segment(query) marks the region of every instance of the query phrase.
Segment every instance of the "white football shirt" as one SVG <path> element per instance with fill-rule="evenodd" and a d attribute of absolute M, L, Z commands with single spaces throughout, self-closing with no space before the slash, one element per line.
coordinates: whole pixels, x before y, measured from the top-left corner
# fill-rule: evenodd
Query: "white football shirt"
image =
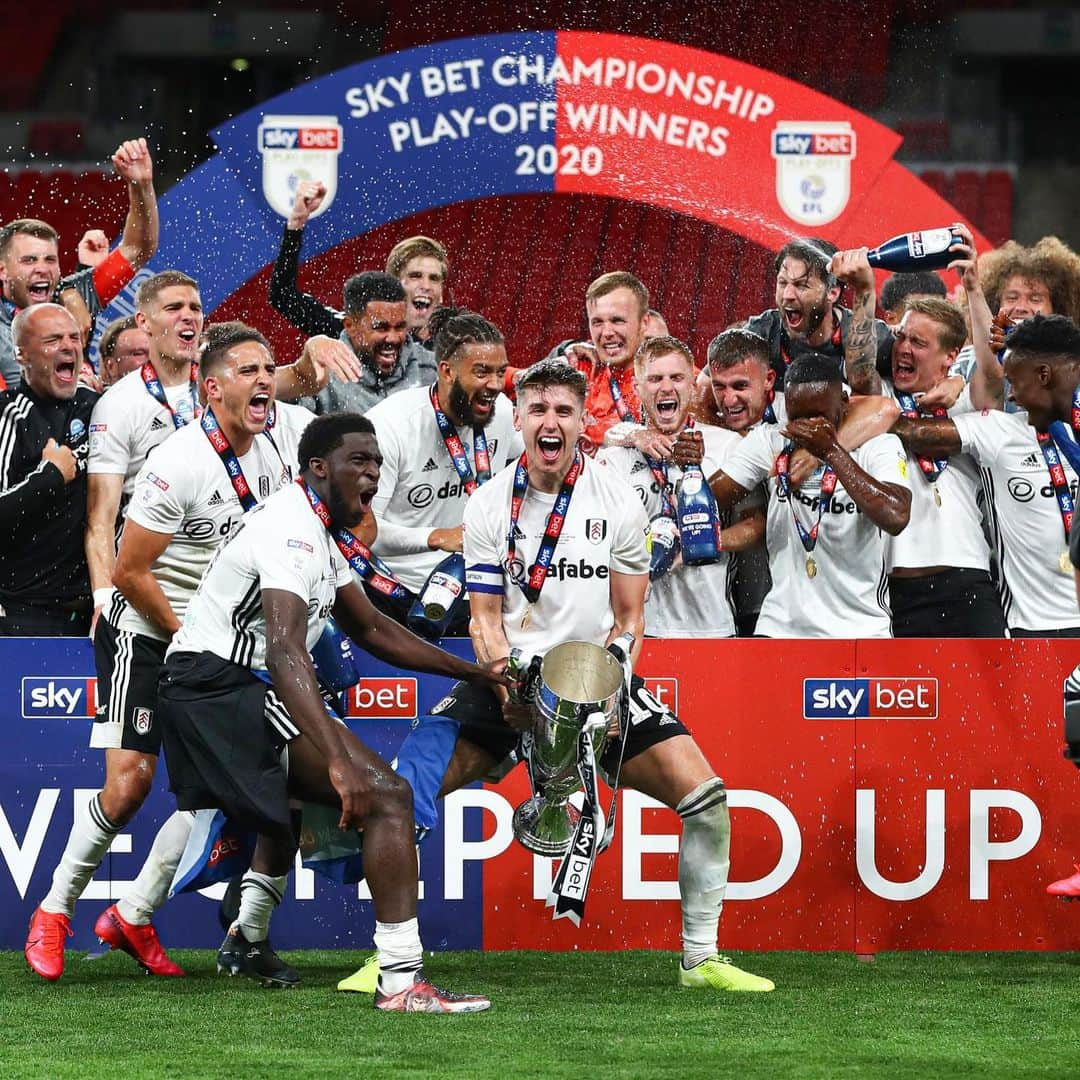
<path fill-rule="evenodd" d="M 509 558 L 510 506 L 515 469 L 506 469 L 476 491 L 465 507 L 464 544 L 468 591 L 502 596 L 503 627 L 510 646 L 536 656 L 565 641 L 578 640 L 603 644 L 615 622 L 610 600 L 610 572 L 647 576 L 650 560 L 647 544 L 648 518 L 634 490 L 610 470 L 585 457 L 541 594 L 526 627 L 521 626 L 528 605 L 520 587 L 537 555 L 548 518 L 557 496 L 528 489 L 523 500 L 513 562 Z"/>
<path fill-rule="evenodd" d="M 811 578 L 807 572 L 807 556 L 792 517 L 793 508 L 808 533 L 818 518 L 823 468 L 792 492 L 793 503 L 779 497 L 773 467 L 786 441 L 776 426 L 762 425 L 749 432 L 727 458 L 723 471 L 748 491 L 767 479 L 768 499 L 766 538 L 772 585 L 762 604 L 756 634 L 771 637 L 890 637 L 891 629 L 883 533 L 856 505 L 838 483 L 822 518 L 812 557 L 817 573 Z M 858 466 L 880 481 L 909 487 L 906 456 L 898 437 L 888 434 L 872 438 L 850 454 Z"/>
<path fill-rule="evenodd" d="M 291 592 L 307 604 L 308 618 L 306 645 L 309 652 L 321 635 L 334 604 L 338 589 L 353 581 L 350 569 L 324 525 L 315 515 L 299 485 L 290 484 L 247 513 L 218 550 L 189 604 L 185 621 L 173 639 L 167 654 L 207 651 L 239 665 L 259 670 L 266 668 L 266 625 L 262 605 L 262 591 L 271 589 Z"/>
<path fill-rule="evenodd" d="M 121 506 L 129 500 L 134 487 L 135 479 L 149 453 L 177 430 L 169 411 L 149 394 L 139 371 L 129 373 L 108 389 L 96 405 L 91 418 L 88 469 L 89 474 L 108 474 L 125 476 Z M 163 387 L 166 398 L 173 410 L 188 424 L 195 418 L 188 382 L 175 386 Z"/>
<path fill-rule="evenodd" d="M 373 549 L 407 589 L 418 594 L 433 569 L 447 556 L 445 551 L 428 549 L 427 540 L 431 530 L 461 525 L 468 497 L 437 426 L 428 387 L 413 387 L 391 395 L 365 413 L 376 427 L 376 436 L 383 458 L 377 495 L 372 504 L 379 530 Z M 513 407 L 502 393 L 496 399 L 493 418 L 484 430 L 493 477 L 523 452 L 520 436 L 513 428 Z M 465 427 L 457 430 L 475 477 L 473 428 Z"/>
<path fill-rule="evenodd" d="M 231 532 L 243 515 L 241 504 L 222 462 L 198 423 L 193 423 L 175 433 L 145 463 L 137 476 L 126 519 L 151 531 L 171 535 L 172 540 L 151 569 L 175 615 L 183 622 L 187 605 L 220 542 Z M 237 459 L 253 496 L 261 502 L 298 475 L 298 440 L 314 415 L 298 405 L 275 403 L 275 424 L 269 433 L 256 436 L 249 451 Z M 117 589 L 107 615 L 112 626 L 165 641 L 169 639 L 160 627 L 139 613 Z"/>
<path fill-rule="evenodd" d="M 981 465 L 991 531 L 1003 579 L 1001 585 L 1002 601 L 1008 627 L 1029 630 L 1063 629 L 1080 626 L 1071 566 L 1063 570 L 1060 560 L 1067 547 L 1063 523 L 1044 456 L 1025 412 L 1008 413 L 995 410 L 954 417 L 964 450 Z M 1077 496 L 1077 476 L 1064 455 L 1059 455 L 1074 501 Z"/>
<path fill-rule="evenodd" d="M 908 453 L 908 472 L 912 497 L 910 523 L 898 536 L 885 536 L 887 570 L 941 566 L 989 571 L 989 549 L 982 528 L 982 515 L 978 500 L 981 485 L 978 467 L 972 458 L 965 454 L 957 454 L 948 459 L 948 465 L 933 484 L 928 481 L 920 466 L 916 455 Z M 959 400 L 947 413 L 952 419 L 972 411 L 969 394 L 966 387 Z M 896 398 L 895 390 L 889 380 L 882 380 L 883 394 Z"/>
<path fill-rule="evenodd" d="M 730 557 L 726 552 L 719 563 L 702 566 L 688 566 L 681 563 L 651 585 L 645 606 L 647 634 L 657 637 L 730 637 L 735 635 L 734 618 L 728 594 L 728 569 Z M 659 483 L 642 453 L 636 449 L 624 447 L 606 447 L 599 452 L 596 461 L 614 471 L 635 490 L 650 520 L 665 511 Z M 742 440 L 735 432 L 708 425 L 697 425 L 694 430 L 701 432 L 704 442 L 703 474 L 707 478 L 723 466 L 728 455 Z M 666 491 L 672 503 L 676 503 L 683 476 L 681 467 L 668 462 Z M 755 493 L 734 508 L 739 511 L 761 502 Z"/>

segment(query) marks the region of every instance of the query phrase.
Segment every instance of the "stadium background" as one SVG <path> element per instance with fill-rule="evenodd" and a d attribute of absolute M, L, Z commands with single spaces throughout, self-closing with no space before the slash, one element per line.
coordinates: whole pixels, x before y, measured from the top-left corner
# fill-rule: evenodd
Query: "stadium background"
<path fill-rule="evenodd" d="M 1076 243 L 1075 154 L 1063 129 L 1071 80 L 1056 77 L 1080 48 L 1080 22 L 1068 8 L 1022 13 L 1008 5 L 869 2 L 787 13 L 779 26 L 765 3 L 683 13 L 672 6 L 533 4 L 528 15 L 495 4 L 417 14 L 412 5 L 263 6 L 258 14 L 222 7 L 207 13 L 191 5 L 62 4 L 9 19 L 9 33 L 22 44 L 3 73 L 3 133 L 12 157 L 0 181 L 0 214 L 42 216 L 59 227 L 68 260 L 84 227 L 119 231 L 123 191 L 99 167 L 119 138 L 145 132 L 155 150 L 160 193 L 210 155 L 205 132 L 276 94 L 361 60 L 458 35 L 558 28 L 626 33 L 704 48 L 787 76 L 881 121 L 905 137 L 897 156 L 994 243 L 1012 235 L 1027 243 L 1050 231 Z M 864 646 L 836 642 L 835 652 L 808 645 L 804 670 L 784 647 L 767 645 L 749 671 L 791 669 L 765 696 L 720 649 L 659 648 L 657 678 L 679 678 L 705 667 L 738 686 L 722 711 L 685 695 L 680 706 L 734 789 L 761 787 L 760 742 L 791 750 L 775 760 L 774 799 L 808 783 L 810 835 L 796 909 L 806 917 L 790 920 L 791 891 L 743 923 L 733 902 L 724 930 L 742 947 L 882 948 L 887 947 L 1067 947 L 1068 924 L 1030 889 L 1062 868 L 1076 824 L 1067 807 L 1071 768 L 1057 756 L 1059 681 L 1072 666 L 1066 647 L 1004 645 L 924 656 L 924 646 L 889 647 L 869 669 Z M 535 193 L 470 200 L 413 215 L 333 244 L 303 267 L 300 285 L 330 300 L 355 266 L 379 265 L 395 238 L 422 230 L 445 240 L 452 250 L 454 298 L 485 311 L 506 330 L 512 359 L 523 364 L 560 338 L 580 334 L 583 287 L 598 271 L 620 266 L 644 277 L 671 326 L 699 352 L 715 331 L 770 304 L 767 246 L 739 233 L 662 206 L 599 194 Z M 36 716 L 28 692 L 90 672 L 84 649 L 5 656 L 5 696 L 23 748 L 3 769 L 3 839 L 4 947 L 21 945 L 24 899 L 41 891 L 53 848 L 66 836 L 71 790 L 96 783 L 96 765 L 82 746 L 86 723 Z M 671 898 L 642 901 L 632 919 L 586 940 L 547 930 L 532 895 L 532 861 L 511 848 L 490 868 L 471 864 L 462 885 L 467 917 L 452 908 L 428 941 L 441 947 L 672 944 L 678 904 Z M 917 735 L 875 722 L 839 722 L 835 744 L 797 710 L 804 679 L 857 677 L 938 678 L 941 715 L 902 719 Z M 878 834 L 879 871 L 897 882 L 919 875 L 926 833 L 945 820 L 943 883 L 920 904 L 894 900 L 881 914 L 855 871 L 854 790 L 868 786 L 905 807 Z M 258 238 L 271 252 L 253 279 L 210 311 L 217 318 L 242 316 L 266 329 L 283 357 L 292 354 L 300 339 L 264 302 L 277 232 Z M 740 832 L 745 880 L 767 873 L 780 847 L 777 828 L 759 820 Z M 213 945 L 212 906 L 192 898 L 164 917 L 193 932 L 190 944 Z M 1002 845 L 987 899 L 973 894 L 975 827 L 986 842 Z M 149 841 L 138 825 L 130 857 L 118 851 L 97 880 L 103 896 L 130 874 Z M 327 943 L 304 935 L 336 931 L 336 916 L 321 909 L 317 920 L 281 946 Z M 1017 790 L 1038 808 L 1038 832 L 1020 799 L 981 797 L 978 822 L 973 791 Z M 662 850 L 645 858 L 657 880 L 673 880 L 673 856 Z M 617 850 L 598 877 L 596 897 L 616 888 Z M 466 843 L 492 834 L 476 811 L 462 828 Z M 32 828 L 46 790 L 58 795 L 39 835 Z M 166 217 L 162 247 L 200 245 L 198 233 L 169 237 Z M 360 944 L 369 929 L 357 924 L 341 944 Z M 1028 671 L 1038 690 L 1017 689 Z M 956 919 L 957 902 L 976 915 Z M 436 869 L 427 887 L 443 888 Z"/>

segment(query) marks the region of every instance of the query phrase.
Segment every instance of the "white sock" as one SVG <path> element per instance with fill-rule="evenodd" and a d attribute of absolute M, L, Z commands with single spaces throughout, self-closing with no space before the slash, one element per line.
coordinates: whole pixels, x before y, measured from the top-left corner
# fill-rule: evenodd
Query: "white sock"
<path fill-rule="evenodd" d="M 421 970 L 423 951 L 418 929 L 418 920 L 414 917 L 403 922 L 395 923 L 376 922 L 374 941 L 379 957 L 379 990 L 389 995 L 398 993 L 412 985 L 416 973 Z"/>
<path fill-rule="evenodd" d="M 699 786 L 679 803 L 676 809 L 683 821 L 683 830 L 680 848 L 679 876 L 682 916 L 683 968 L 690 969 L 718 952 L 718 926 L 729 874 L 730 825 L 726 792 L 722 780 L 714 777 Z"/>
<path fill-rule="evenodd" d="M 81 812 L 77 812 L 63 853 L 54 873 L 50 890 L 39 906 L 46 912 L 73 917 L 75 904 L 99 866 L 120 827 L 109 820 L 101 808 L 99 791 Z"/>
<path fill-rule="evenodd" d="M 166 821 L 158 831 L 149 854 L 138 875 L 117 905 L 120 915 L 129 923 L 136 925 L 149 924 L 154 914 L 166 901 L 171 884 L 192 828 L 194 817 L 190 812 L 176 811 Z"/>
<path fill-rule="evenodd" d="M 244 874 L 241 883 L 241 895 L 239 915 L 234 925 L 238 926 L 247 941 L 252 942 L 267 940 L 271 913 L 283 897 L 287 882 L 287 875 L 275 877 L 259 873 L 249 869 Z"/>

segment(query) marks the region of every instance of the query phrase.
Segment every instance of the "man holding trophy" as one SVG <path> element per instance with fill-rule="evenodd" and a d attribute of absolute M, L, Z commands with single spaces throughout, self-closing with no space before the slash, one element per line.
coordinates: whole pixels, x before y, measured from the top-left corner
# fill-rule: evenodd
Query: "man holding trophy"
<path fill-rule="evenodd" d="M 561 359 L 546 359 L 526 370 L 517 385 L 516 423 L 526 448 L 516 467 L 504 470 L 472 495 L 464 514 L 464 550 L 471 607 L 470 631 L 478 663 L 511 655 L 536 674 L 535 706 L 499 686 L 491 690 L 459 682 L 434 711 L 459 723 L 457 742 L 441 783 L 442 795 L 494 772 L 517 750 L 530 761 L 538 795 L 515 814 L 515 833 L 529 849 L 545 854 L 568 852 L 553 888 L 554 894 L 582 844 L 598 851 L 605 825 L 595 808 L 592 745 L 596 745 L 600 770 L 611 780 L 655 798 L 676 811 L 684 821 L 679 864 L 683 949 L 680 985 L 732 991 L 770 991 L 774 983 L 743 971 L 716 953 L 718 924 L 728 876 L 730 832 L 726 790 L 685 727 L 629 672 L 644 635 L 644 604 L 650 560 L 647 544 L 648 522 L 639 498 L 625 482 L 578 451 L 586 392 L 586 378 Z M 556 759 L 568 743 L 579 750 L 569 758 L 584 780 L 585 806 L 575 831 L 575 810 L 562 838 L 556 818 L 568 795 Z M 629 689 L 620 726 L 617 707 L 625 677 Z M 564 725 L 577 710 L 580 730 Z M 564 882 L 563 899 L 573 893 L 573 883 Z"/>

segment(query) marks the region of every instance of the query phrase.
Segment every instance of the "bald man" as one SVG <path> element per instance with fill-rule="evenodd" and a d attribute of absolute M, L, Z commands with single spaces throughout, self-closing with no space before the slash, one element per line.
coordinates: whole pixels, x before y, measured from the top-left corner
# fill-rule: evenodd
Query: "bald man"
<path fill-rule="evenodd" d="M 17 313 L 12 325 L 13 347 L 23 375 L 18 389 L 0 393 L 0 636 L 84 636 L 89 630 L 92 603 L 83 540 L 86 516 L 86 470 L 90 416 L 99 395 L 77 382 L 82 356 L 81 332 L 73 316 L 59 304 L 35 304 Z"/>

